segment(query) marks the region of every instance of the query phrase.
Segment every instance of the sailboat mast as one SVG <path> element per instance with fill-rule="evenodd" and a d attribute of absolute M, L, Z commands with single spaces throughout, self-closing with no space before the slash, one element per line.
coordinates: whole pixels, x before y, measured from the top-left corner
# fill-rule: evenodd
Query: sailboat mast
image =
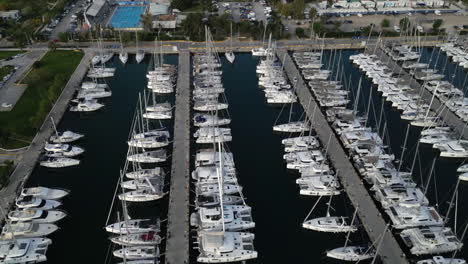
<path fill-rule="evenodd" d="M 222 148 L 220 140 L 218 140 L 218 146 L 219 162 L 218 175 L 218 179 L 220 202 L 220 207 L 222 223 L 222 231 L 225 232 L 224 214 L 223 197 L 224 186 L 223 183 L 223 165 Z"/>
<path fill-rule="evenodd" d="M 51 121 L 53 125 L 54 130 L 57 137 L 58 137 L 58 133 L 56 127 L 53 117 L 51 117 Z"/>
<path fill-rule="evenodd" d="M 359 101 L 360 94 L 362 81 L 362 77 L 360 77 L 359 81 L 357 94 L 356 99 L 354 103 L 353 109 L 353 113 L 356 113 L 357 111 L 357 109 Z"/>

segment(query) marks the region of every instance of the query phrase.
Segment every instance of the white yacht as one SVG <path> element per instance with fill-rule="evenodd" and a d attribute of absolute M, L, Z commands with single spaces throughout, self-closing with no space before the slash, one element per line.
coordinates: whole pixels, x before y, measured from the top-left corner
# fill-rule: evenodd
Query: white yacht
<path fill-rule="evenodd" d="M 305 151 L 314 150 L 320 147 L 320 144 L 316 137 L 312 136 L 302 136 L 300 137 L 296 137 L 284 139 L 282 141 L 283 146 L 284 144 L 285 152 L 292 152 Z"/>
<path fill-rule="evenodd" d="M 104 68 L 100 67 L 98 68 L 90 69 L 87 74 L 88 77 L 91 78 L 106 78 L 113 77 L 114 75 L 115 69 L 113 68 Z"/>
<path fill-rule="evenodd" d="M 39 164 L 42 166 L 50 168 L 61 168 L 79 165 L 81 160 L 63 157 L 43 157 L 45 158 L 41 159 Z"/>
<path fill-rule="evenodd" d="M 195 212 L 191 216 L 191 225 L 199 228 L 206 231 L 221 231 L 223 227 L 223 221 L 224 223 L 224 229 L 227 231 L 240 231 L 255 228 L 255 222 L 253 222 L 251 214 L 251 209 L 249 206 L 241 205 L 223 205 L 222 211 L 219 206 L 208 208 L 201 207 Z"/>
<path fill-rule="evenodd" d="M 133 137 L 135 139 L 142 139 L 148 137 L 160 137 L 164 136 L 168 138 L 170 137 L 170 132 L 164 129 L 160 129 L 156 130 L 152 130 L 140 133 L 134 134 Z"/>
<path fill-rule="evenodd" d="M 468 141 L 466 140 L 453 140 L 451 141 L 439 143 L 435 143 L 432 148 L 436 148 L 440 150 L 440 155 L 441 157 L 454 158 L 468 158 Z"/>
<path fill-rule="evenodd" d="M 296 180 L 296 183 L 300 186 L 300 195 L 317 196 L 322 196 L 339 195 L 341 191 L 339 190 L 340 186 L 335 176 L 329 175 L 317 175 L 313 176 L 302 177 Z"/>
<path fill-rule="evenodd" d="M 104 105 L 99 103 L 94 99 L 85 99 L 84 101 L 80 101 L 76 106 L 71 106 L 69 110 L 73 112 L 91 112 L 96 111 L 104 107 Z"/>
<path fill-rule="evenodd" d="M 101 58 L 101 63 L 104 64 L 111 60 L 114 55 L 115 54 L 111 51 L 109 51 L 105 53 L 101 56 L 100 60 Z"/>
<path fill-rule="evenodd" d="M 219 206 L 220 204 L 220 200 L 219 195 L 213 194 L 206 195 L 200 194 L 201 195 L 197 195 L 195 202 L 196 207 L 210 207 Z M 226 205 L 232 205 L 241 204 L 242 202 L 243 201 L 241 197 L 237 196 L 229 195 L 223 195 L 223 204 Z"/>
<path fill-rule="evenodd" d="M 421 260 L 416 262 L 416 264 L 466 264 L 466 261 L 462 259 L 444 258 L 446 257 L 440 256 L 434 256 L 433 258 Z"/>
<path fill-rule="evenodd" d="M 172 107 L 170 103 L 168 102 L 164 102 L 166 103 L 158 103 L 151 105 L 146 106 L 146 111 L 152 112 L 153 111 L 159 112 L 164 111 L 171 111 L 172 109 Z"/>
<path fill-rule="evenodd" d="M 208 127 L 202 127 L 197 129 L 197 130 L 193 135 L 196 139 L 196 143 L 201 144 L 205 143 L 222 142 L 227 142 L 232 141 L 232 137 L 230 128 Z"/>
<path fill-rule="evenodd" d="M 322 232 L 341 233 L 353 232 L 357 231 L 357 225 L 349 225 L 346 220 L 346 217 L 338 216 L 326 216 L 308 220 L 302 224 L 302 227 L 306 229 Z"/>
<path fill-rule="evenodd" d="M 18 222 L 14 223 L 8 223 L 3 227 L 2 232 L 0 236 L 0 240 L 6 240 L 20 238 L 31 238 L 38 237 L 47 236 L 58 230 L 58 226 L 54 224 L 48 223 L 19 222 Z"/>
<path fill-rule="evenodd" d="M 459 241 L 455 234 L 454 234 L 450 228 L 442 227 L 421 227 L 419 228 L 414 228 L 402 230 L 400 234 L 401 237 L 406 246 L 410 248 L 410 252 L 414 255 L 439 254 L 453 251 L 458 250 L 462 247 L 463 243 Z"/>
<path fill-rule="evenodd" d="M 126 51 L 122 51 L 124 52 L 120 52 L 119 55 L 119 60 L 123 63 L 121 64 L 126 64 L 128 60 L 128 52 Z"/>
<path fill-rule="evenodd" d="M 53 223 L 58 221 L 62 219 L 68 215 L 65 212 L 60 210 L 35 210 L 28 209 L 24 210 L 17 210 L 8 212 L 8 217 L 11 221 L 26 222 L 30 221 L 34 223 Z"/>
<path fill-rule="evenodd" d="M 16 239 L 12 240 L 0 241 L 0 263 L 5 264 L 9 264 L 30 263 L 30 264 L 43 262 L 47 261 L 46 254 L 48 246 L 52 243 L 52 240 L 47 238 L 30 238 L 28 239 Z"/>
<path fill-rule="evenodd" d="M 148 219 L 129 219 L 106 226 L 105 229 L 108 232 L 116 234 L 123 234 L 121 235 L 128 234 L 141 233 L 152 232 L 150 231 L 156 232 L 160 231 L 160 222 Z"/>
<path fill-rule="evenodd" d="M 72 132 L 73 131 L 66 131 L 62 132 L 58 132 L 50 137 L 50 142 L 57 144 L 58 143 L 70 143 L 78 140 L 85 136 L 84 135 Z"/>
<path fill-rule="evenodd" d="M 457 169 L 457 172 L 462 173 L 468 172 L 468 164 L 462 164 L 464 165 L 460 165 Z"/>
<path fill-rule="evenodd" d="M 98 83 L 95 81 L 91 81 L 93 82 L 83 82 L 81 86 L 81 89 L 85 90 L 90 89 L 107 89 L 108 87 L 109 86 L 105 83 Z"/>
<path fill-rule="evenodd" d="M 163 147 L 168 146 L 170 142 L 168 137 L 165 135 L 161 135 L 163 136 L 151 136 L 143 138 L 134 138 L 130 140 L 127 142 L 129 146 L 143 148 L 147 149 L 148 148 L 159 148 Z"/>
<path fill-rule="evenodd" d="M 227 118 L 221 118 L 215 115 L 206 114 L 202 114 L 196 113 L 198 114 L 195 114 L 193 119 L 194 123 L 194 126 L 201 127 L 206 127 L 221 126 L 230 124 L 231 120 Z"/>
<path fill-rule="evenodd" d="M 160 120 L 171 119 L 172 117 L 172 110 L 166 111 L 168 110 L 165 110 L 161 111 L 149 111 L 145 113 L 143 113 L 142 117 L 149 119 Z"/>
<path fill-rule="evenodd" d="M 262 47 L 258 48 L 254 48 L 251 50 L 252 56 L 258 56 L 263 57 L 267 56 L 270 51 L 269 49 L 266 49 Z"/>
<path fill-rule="evenodd" d="M 162 162 L 166 161 L 167 157 L 167 153 L 165 149 L 157 149 L 159 150 L 150 151 L 134 154 L 127 156 L 127 160 L 131 162 L 148 163 L 155 163 Z"/>
<path fill-rule="evenodd" d="M 74 157 L 80 155 L 84 152 L 84 149 L 76 146 L 72 146 L 67 144 L 54 144 L 46 143 L 44 148 L 47 152 L 46 155 L 50 157 Z"/>
<path fill-rule="evenodd" d="M 140 169 L 126 173 L 125 176 L 130 179 L 141 179 L 145 178 L 164 177 L 165 175 L 165 173 L 163 169 L 164 168 L 158 167 L 150 169 Z"/>
<path fill-rule="evenodd" d="M 73 99 L 72 102 L 78 103 L 80 99 L 95 99 L 106 98 L 112 96 L 112 92 L 109 90 L 107 89 L 98 88 L 94 89 L 81 90 L 77 93 L 76 98 L 77 99 Z"/>
<path fill-rule="evenodd" d="M 345 246 L 347 247 L 342 247 L 331 250 L 326 253 L 328 257 L 340 260 L 347 261 L 353 261 L 353 262 L 365 260 L 373 258 L 375 254 L 375 251 L 366 247 L 354 246 Z"/>
<path fill-rule="evenodd" d="M 205 196 L 219 194 L 220 190 L 219 189 L 219 185 L 218 183 L 210 184 L 197 184 L 196 189 L 196 194 L 199 195 L 207 195 Z M 229 195 L 237 194 L 241 192 L 242 192 L 242 187 L 235 184 L 223 184 L 223 189 L 224 194 Z"/>
<path fill-rule="evenodd" d="M 156 245 L 160 244 L 162 239 L 157 233 L 153 231 L 149 231 L 149 232 L 138 233 L 134 234 L 128 234 L 111 237 L 110 239 L 113 243 L 126 246 L 134 246 L 139 245 L 141 246 Z"/>
<path fill-rule="evenodd" d="M 120 186 L 124 189 L 135 190 L 151 188 L 159 188 L 159 186 L 163 187 L 164 183 L 164 178 L 160 177 L 155 177 L 151 178 L 145 178 L 135 179 L 127 181 L 122 181 Z"/>
<path fill-rule="evenodd" d="M 387 209 L 392 206 L 417 207 L 424 205 L 428 205 L 428 200 L 421 190 L 416 187 L 410 187 L 398 185 L 399 186 L 389 186 L 381 188 L 374 186 L 370 189 L 376 192 L 374 195 L 377 201 L 379 201 L 384 209 Z"/>
<path fill-rule="evenodd" d="M 287 163 L 287 168 L 289 169 L 293 169 L 300 170 L 300 169 L 308 167 L 315 164 L 320 164 L 325 162 L 325 158 L 323 154 L 320 150 L 310 150 L 312 151 L 291 152 L 284 154 L 283 157 Z"/>
<path fill-rule="evenodd" d="M 233 154 L 232 153 L 223 151 L 223 152 L 214 151 L 211 149 L 203 149 L 198 151 L 197 152 L 195 158 L 195 166 L 204 166 L 217 165 L 220 163 L 220 159 L 222 159 L 224 167 L 228 167 L 233 168 L 235 167 Z"/>
<path fill-rule="evenodd" d="M 273 126 L 273 131 L 291 133 L 296 133 L 305 132 L 309 130 L 309 125 L 305 122 L 300 121 L 296 122 L 291 122 L 284 124 L 277 125 Z"/>
<path fill-rule="evenodd" d="M 141 202 L 154 201 L 160 199 L 166 194 L 162 192 L 162 186 L 156 186 L 152 188 L 143 188 L 127 192 L 122 193 L 118 195 L 118 198 L 123 201 L 136 202 Z"/>
<path fill-rule="evenodd" d="M 197 111 L 205 111 L 203 112 L 210 111 L 218 111 L 223 110 L 228 108 L 228 104 L 226 103 L 222 103 L 215 101 L 198 101 L 194 103 L 193 109 Z"/>
<path fill-rule="evenodd" d="M 20 195 L 23 196 L 30 196 L 37 197 L 43 199 L 55 200 L 60 199 L 68 195 L 70 191 L 59 189 L 53 189 L 45 187 L 31 187 L 27 188 L 23 188 Z"/>
<path fill-rule="evenodd" d="M 420 142 L 426 144 L 445 143 L 443 142 L 453 141 L 454 139 L 451 135 L 446 133 L 444 134 L 440 133 L 442 134 L 427 135 L 420 138 Z"/>
<path fill-rule="evenodd" d="M 158 258 L 159 256 L 159 248 L 154 246 L 132 246 L 128 247 L 125 247 L 114 251 L 113 254 L 116 257 L 130 260 L 143 259 L 154 258 Z"/>
<path fill-rule="evenodd" d="M 204 263 L 215 263 L 238 262 L 257 258 L 258 254 L 254 249 L 253 241 L 254 237 L 254 234 L 242 232 L 199 231 L 197 239 L 199 248 L 200 254 L 197 258 L 197 262 Z"/>
<path fill-rule="evenodd" d="M 442 218 L 434 207 L 422 206 L 416 207 L 392 206 L 385 210 L 385 211 L 390 218 L 393 224 L 393 228 L 399 229 L 403 229 L 416 227 L 427 226 L 441 226 L 445 223 Z"/>
<path fill-rule="evenodd" d="M 136 54 L 136 61 L 137 63 L 141 63 L 143 60 L 145 56 L 145 52 L 142 50 L 138 50 Z"/>
<path fill-rule="evenodd" d="M 23 196 L 18 198 L 17 197 L 15 204 L 18 208 L 22 209 L 41 210 L 49 210 L 54 209 L 60 206 L 61 206 L 61 202 L 54 200 L 46 200 L 39 198 L 31 196 Z"/>

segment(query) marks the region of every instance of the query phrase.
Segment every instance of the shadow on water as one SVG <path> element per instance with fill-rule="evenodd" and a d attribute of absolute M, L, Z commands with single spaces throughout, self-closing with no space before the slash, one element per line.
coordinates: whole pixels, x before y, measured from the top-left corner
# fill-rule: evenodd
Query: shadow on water
<path fill-rule="evenodd" d="M 52 170 L 37 166 L 33 172 L 27 186 L 44 185 L 42 186 L 65 188 L 71 190 L 70 196 L 64 199 L 62 208 L 70 215 L 58 224 L 61 229 L 51 236 L 53 242 L 47 253 L 48 263 L 79 263 L 104 263 L 108 253 L 110 257 L 108 235 L 103 228 L 106 222 L 120 170 L 123 166 L 127 150 L 127 140 L 139 94 L 146 88 L 146 74 L 150 55 L 138 65 L 132 57 L 124 67 L 116 55 L 111 63 L 116 69 L 116 75 L 107 81 L 113 93 L 111 98 L 102 100 L 105 105 L 104 109 L 95 113 L 83 114 L 66 112 L 58 127 L 58 131 L 71 130 L 85 135 L 84 139 L 76 143 L 85 149 L 80 166 L 56 170 Z M 157 214 L 161 211 L 166 215 L 167 209 L 167 198 L 157 202 L 134 206 L 130 203 L 129 210 L 131 215 L 142 217 Z M 165 56 L 166 63 L 177 64 L 177 56 Z M 173 121 L 165 123 L 172 133 Z M 115 218 L 115 212 L 110 221 Z"/>

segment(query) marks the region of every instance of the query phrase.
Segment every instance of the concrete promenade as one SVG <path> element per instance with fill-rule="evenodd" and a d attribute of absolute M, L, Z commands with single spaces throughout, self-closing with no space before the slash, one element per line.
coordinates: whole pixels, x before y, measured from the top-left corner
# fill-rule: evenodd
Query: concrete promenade
<path fill-rule="evenodd" d="M 190 54 L 188 50 L 179 52 L 178 75 L 176 92 L 173 147 L 172 162 L 171 178 L 169 200 L 168 221 L 166 251 L 166 264 L 184 264 L 189 262 L 189 190 L 190 134 Z"/>
<path fill-rule="evenodd" d="M 291 83 L 297 78 L 296 90 L 299 100 L 305 110 L 310 109 L 307 113 L 314 127 L 321 142 L 327 142 L 331 134 L 330 143 L 328 147 L 328 154 L 344 188 L 354 207 L 358 208 L 357 213 L 364 227 L 375 247 L 379 244 L 387 224 L 381 216 L 377 207 L 362 182 L 360 177 L 354 168 L 334 132 L 326 120 L 321 111 L 315 111 L 315 117 L 312 119 L 314 108 L 320 109 L 312 95 L 310 90 L 304 81 L 299 71 L 296 67 L 291 58 L 284 49 L 278 49 L 277 55 L 283 62 L 285 71 Z M 392 233 L 388 229 L 380 245 L 380 249 L 378 253 L 383 263 L 393 264 L 397 263 L 402 264 L 408 263 L 407 259 Z M 307 107 L 310 101 L 310 108 Z"/>
<path fill-rule="evenodd" d="M 417 94 L 421 94 L 422 99 L 429 105 L 434 95 L 430 91 L 425 88 L 422 88 L 422 85 L 415 79 L 397 63 L 390 58 L 380 47 L 376 52 L 376 55 L 395 73 L 400 73 L 402 78 L 409 82 L 411 87 Z M 434 96 L 433 102 L 430 109 L 436 113 L 440 113 L 441 109 L 443 111 L 440 115 L 440 119 L 455 130 L 459 136 L 462 134 L 463 139 L 468 139 L 468 129 L 465 129 L 466 122 L 461 119 L 453 112 L 449 108 L 445 107 L 445 105 L 439 98 Z"/>
<path fill-rule="evenodd" d="M 27 150 L 23 155 L 23 159 L 17 166 L 15 170 L 10 177 L 10 181 L 9 185 L 0 191 L 0 205 L 5 212 L 7 212 L 9 207 L 13 204 L 17 195 L 35 167 L 46 142 L 54 132 L 51 117 L 52 117 L 57 125 L 59 123 L 63 115 L 68 108 L 71 99 L 76 89 L 80 84 L 86 73 L 90 62 L 91 55 L 86 53 L 69 80 L 44 122 Z M 3 214 L 2 219 L 5 217 Z"/>

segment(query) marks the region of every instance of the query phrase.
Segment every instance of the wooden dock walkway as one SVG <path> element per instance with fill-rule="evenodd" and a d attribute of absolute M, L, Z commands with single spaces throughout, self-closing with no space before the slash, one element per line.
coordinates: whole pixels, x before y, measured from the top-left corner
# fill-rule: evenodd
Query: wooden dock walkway
<path fill-rule="evenodd" d="M 468 129 L 465 129 L 466 122 L 459 118 L 455 113 L 445 106 L 443 102 L 437 97 L 434 97 L 433 102 L 431 108 L 435 113 L 439 113 L 443 108 L 443 112 L 439 115 L 441 120 L 451 127 L 456 131 L 458 135 L 462 135 L 463 139 L 468 139 Z M 387 66 L 395 73 L 399 73 L 402 75 L 400 77 L 410 82 L 410 85 L 416 93 L 420 94 L 422 86 L 419 82 L 415 79 L 397 63 L 390 58 L 381 48 L 376 50 L 376 54 L 382 62 L 387 62 Z M 421 96 L 425 103 L 430 104 L 433 95 L 430 91 L 425 88 L 423 88 Z"/>
<path fill-rule="evenodd" d="M 307 113 L 317 132 L 317 134 L 321 142 L 327 142 L 332 134 L 328 148 L 328 154 L 334 167 L 339 173 L 338 175 L 342 184 L 354 207 L 358 209 L 357 213 L 365 229 L 374 245 L 378 245 L 382 235 L 386 229 L 386 224 L 360 177 L 354 168 L 335 134 L 321 111 L 317 111 L 312 119 L 314 108 L 320 109 L 312 95 L 310 90 L 304 81 L 299 71 L 285 49 L 277 49 L 277 55 L 283 62 L 285 71 L 291 83 L 296 79 L 296 92 L 300 102 L 305 110 L 309 109 Z M 380 249 L 378 253 L 383 263 L 393 264 L 397 263 L 404 264 L 408 263 L 405 255 L 391 232 L 387 230 L 383 240 L 380 245 Z M 307 106 L 310 101 L 310 107 Z"/>
<path fill-rule="evenodd" d="M 171 178 L 169 200 L 168 221 L 166 250 L 166 264 L 183 264 L 189 262 L 189 190 L 190 134 L 190 54 L 188 50 L 181 50 L 179 54 L 177 87 L 176 92 L 173 147 Z"/>

